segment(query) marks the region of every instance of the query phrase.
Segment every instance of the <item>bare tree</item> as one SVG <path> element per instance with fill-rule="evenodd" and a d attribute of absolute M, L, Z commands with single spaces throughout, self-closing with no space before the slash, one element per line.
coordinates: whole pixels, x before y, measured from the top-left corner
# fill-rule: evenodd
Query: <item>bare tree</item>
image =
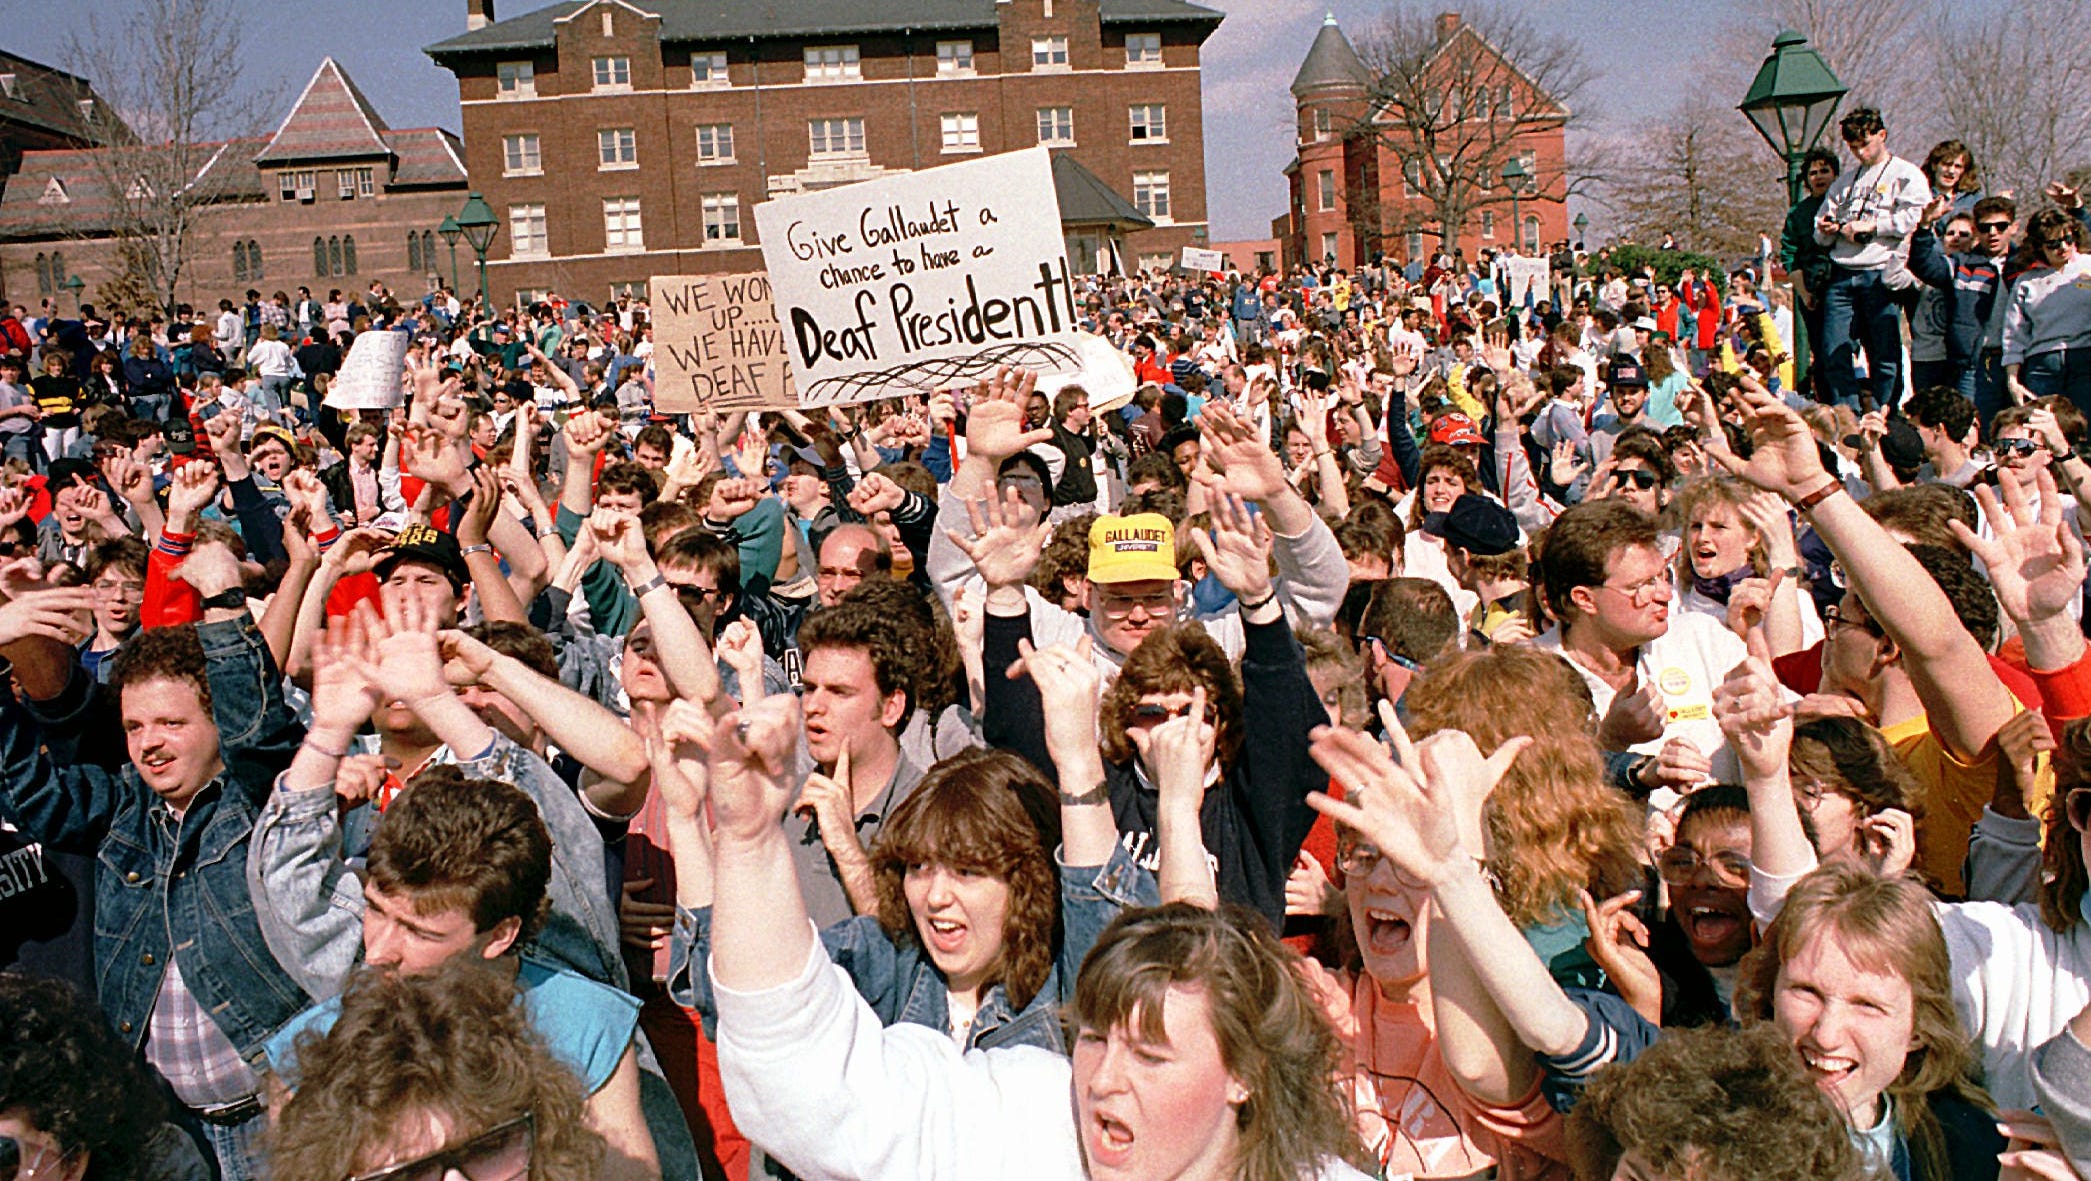
<path fill-rule="evenodd" d="M 2014 192 L 2023 200 L 2085 161 L 2091 146 L 2091 108 L 2083 99 L 2091 90 L 2091 10 L 2082 5 L 2043 5 L 2024 0 L 2011 0 L 1986 16 L 1942 9 L 1937 24 L 1936 94 L 1947 121 L 1945 131 L 1966 144 L 1977 164 L 1984 189 L 1991 192 Z"/>
<path fill-rule="evenodd" d="M 1499 175 L 1506 162 L 1531 150 L 1535 132 L 1577 127 L 1589 117 L 1580 106 L 1593 76 L 1574 42 L 1541 32 L 1521 7 L 1496 3 L 1471 6 L 1458 18 L 1437 17 L 1438 9 L 1403 0 L 1358 39 L 1357 52 L 1370 76 L 1370 117 L 1349 130 L 1349 134 L 1374 138 L 1394 159 L 1410 190 L 1428 199 L 1439 234 L 1454 242 L 1470 216 L 1485 208 L 1510 207 L 1513 197 Z M 1600 177 L 1587 158 L 1577 166 L 1540 157 L 1524 161 L 1532 175 L 1517 200 L 1563 202 L 1592 188 Z"/>
<path fill-rule="evenodd" d="M 1777 232 L 1785 213 L 1784 170 L 1740 114 L 1720 108 L 1703 94 L 1693 94 L 1660 119 L 1646 125 L 1627 148 L 1624 161 L 1608 191 L 1608 202 L 1623 233 L 1640 241 L 1658 241 L 1665 232 L 1673 234 L 1682 248 L 1728 257 L 1755 253 L 1759 231 Z"/>
<path fill-rule="evenodd" d="M 1936 0 L 1748 0 L 1742 19 L 1730 30 L 1731 52 L 1721 56 L 1732 74 L 1715 85 L 1716 94 L 1741 94 L 1779 29 L 1792 28 L 1806 36 L 1848 91 L 1842 112 L 1866 105 L 1881 110 L 1898 154 L 1909 156 L 1914 143 L 1928 144 L 1941 125 L 1940 96 L 1930 87 L 1939 47 L 1927 34 L 1939 5 Z"/>
<path fill-rule="evenodd" d="M 69 68 L 92 85 L 131 131 L 92 155 L 92 168 L 107 221 L 89 231 L 113 239 L 126 270 L 118 284 L 146 292 L 164 309 L 173 309 L 178 285 L 207 232 L 210 209 L 252 181 L 252 162 L 240 154 L 247 146 L 225 142 L 256 130 L 270 97 L 242 90 L 242 30 L 248 16 L 236 0 L 148 0 L 140 11 L 112 24 L 93 9 L 68 43 Z"/>

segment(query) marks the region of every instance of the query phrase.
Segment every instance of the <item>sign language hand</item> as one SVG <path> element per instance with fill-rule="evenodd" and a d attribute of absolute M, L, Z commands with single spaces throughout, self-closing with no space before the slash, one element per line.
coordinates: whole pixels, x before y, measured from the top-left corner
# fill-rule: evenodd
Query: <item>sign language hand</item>
<path fill-rule="evenodd" d="M 808 775 L 793 811 L 796 815 L 815 819 L 825 844 L 840 840 L 855 841 L 855 812 L 850 775 L 850 757 L 846 748 L 839 753 L 831 775 L 815 771 Z"/>
<path fill-rule="evenodd" d="M 1243 603 L 1256 603 L 1268 598 L 1272 587 L 1270 561 L 1274 540 L 1268 524 L 1260 515 L 1252 513 L 1241 497 L 1228 493 L 1213 500 L 1209 506 L 1212 529 L 1188 531 L 1199 552 L 1217 580 Z"/>
<path fill-rule="evenodd" d="M 1051 440 L 1052 432 L 1047 428 L 1024 430 L 1025 408 L 1035 388 L 1037 375 L 1029 370 L 1013 370 L 1005 365 L 975 387 L 966 427 L 967 452 L 996 463 L 1030 447 Z"/>
<path fill-rule="evenodd" d="M 1319 812 L 1359 830 L 1399 870 L 1431 888 L 1449 879 L 1454 872 L 1472 863 L 1482 850 L 1466 847 L 1455 793 L 1485 799 L 1531 739 L 1522 735 L 1512 739 L 1484 758 L 1463 733 L 1444 730 L 1465 740 L 1465 748 L 1441 751 L 1437 759 L 1443 778 L 1429 776 L 1417 749 L 1400 733 L 1393 756 L 1371 737 L 1342 728 L 1321 728 L 1313 737 L 1312 754 L 1319 766 L 1345 785 L 1346 798 L 1340 801 L 1318 791 L 1309 794 L 1308 803 Z M 1470 778 L 1471 782 L 1453 784 L 1452 775 Z"/>
<path fill-rule="evenodd" d="M 787 693 L 762 699 L 722 718 L 714 730 L 710 750 L 709 778 L 715 837 L 720 844 L 755 842 L 777 826 L 794 797 L 790 777 L 793 753 L 802 725 L 798 699 Z"/>
<path fill-rule="evenodd" d="M 1208 403 L 1199 420 L 1203 459 L 1217 472 L 1216 478 L 1208 482 L 1208 489 L 1229 493 L 1242 499 L 1266 502 L 1290 490 L 1282 460 L 1273 452 L 1250 423 L 1244 421 L 1222 402 Z"/>
<path fill-rule="evenodd" d="M 1092 640 L 1085 634 L 1074 647 L 1062 644 L 1038 649 L 1028 640 L 1019 640 L 1020 659 L 1011 665 L 1007 674 L 1012 681 L 1028 675 L 1039 692 L 1048 749 L 1058 764 L 1065 757 L 1080 757 L 1095 753 L 1098 740 L 1097 715 L 1101 678 L 1094 664 Z"/>
<path fill-rule="evenodd" d="M 1193 689 L 1189 707 L 1181 714 L 1149 728 L 1133 728 L 1127 732 L 1156 783 L 1160 808 L 1176 810 L 1178 814 L 1195 815 L 1202 803 L 1216 747 L 1217 728 L 1207 719 L 1207 695 L 1202 685 Z"/>
<path fill-rule="evenodd" d="M 24 590 L 0 607 L 0 647 L 31 636 L 46 638 L 70 647 L 85 637 L 80 614 L 92 611 L 95 605 L 94 592 L 84 586 L 63 588 Z"/>
<path fill-rule="evenodd" d="M 748 477 L 736 479 L 722 479 L 715 484 L 706 508 L 706 518 L 716 522 L 726 522 L 735 520 L 756 508 L 768 492 L 767 482 L 759 478 Z"/>
<path fill-rule="evenodd" d="M 170 532 L 189 532 L 195 517 L 211 505 L 219 491 L 220 483 L 217 468 L 208 462 L 189 462 L 174 471 L 168 494 L 168 527 Z"/>
<path fill-rule="evenodd" d="M 758 629 L 745 618 L 732 620 L 719 634 L 715 642 L 717 654 L 736 674 L 740 698 L 745 701 L 759 699 L 763 689 L 762 666 L 764 649 Z"/>
<path fill-rule="evenodd" d="M 2066 500 L 2058 491 L 2050 469 L 2044 466 L 2035 471 L 2035 490 L 2040 502 L 2037 512 L 2031 507 L 2020 475 L 2000 467 L 1996 489 L 2002 492 L 2002 500 L 1986 485 L 1975 489 L 1984 516 L 1993 526 L 1994 536 L 1986 539 L 1956 520 L 1949 523 L 1955 537 L 1985 564 L 2000 607 L 2022 630 L 2026 624 L 2052 619 L 2074 603 L 2087 574 L 2083 547 L 2065 521 Z"/>
<path fill-rule="evenodd" d="M 1001 497 L 990 496 L 966 505 L 975 536 L 969 539 L 952 530 L 945 531 L 954 544 L 969 557 L 989 589 L 1022 586 L 1035 568 L 1053 531 L 1049 519 L 1036 516 L 1015 487 L 1003 488 Z"/>
<path fill-rule="evenodd" d="M 593 533 L 598 555 L 627 573 L 648 557 L 643 531 L 637 515 L 619 510 L 597 508 L 587 521 L 589 532 Z"/>
<path fill-rule="evenodd" d="M 847 499 L 850 507 L 869 520 L 881 512 L 889 512 L 900 507 L 905 502 L 905 490 L 890 478 L 875 471 L 866 473 L 852 489 Z"/>
<path fill-rule="evenodd" d="M 1781 495 L 1794 502 L 1823 487 L 1829 478 L 1823 467 L 1812 431 L 1798 413 L 1765 390 L 1739 385 L 1732 396 L 1743 407 L 1745 423 L 1755 447 L 1747 460 L 1723 450 L 1709 450 L 1713 458 L 1727 471 L 1758 488 Z"/>
<path fill-rule="evenodd" d="M 1772 653 L 1761 622 L 1744 634 L 1749 655 L 1731 671 L 1713 693 L 1713 714 L 1723 733 L 1730 739 L 1748 779 L 1762 779 L 1785 773 L 1794 728 L 1793 713 L 1772 670 Z"/>
<path fill-rule="evenodd" d="M 1665 726 L 1665 710 L 1663 696 L 1653 681 L 1641 681 L 1637 667 L 1628 686 L 1614 694 L 1609 708 L 1600 722 L 1598 737 L 1601 748 L 1608 751 L 1623 751 L 1661 737 Z"/>
<path fill-rule="evenodd" d="M 1599 904 L 1585 889 L 1579 892 L 1579 901 L 1590 934 L 1584 943 L 1593 960 L 1611 977 L 1622 998 L 1653 1025 L 1660 1022 L 1662 994 L 1661 976 L 1646 951 L 1651 937 L 1646 926 L 1631 907 L 1643 896 L 1639 890 L 1628 891 Z"/>
<path fill-rule="evenodd" d="M 146 464 L 121 456 L 113 456 L 101 464 L 101 472 L 111 488 L 126 502 L 135 505 L 149 500 L 153 494 L 152 472 Z"/>
<path fill-rule="evenodd" d="M 570 453 L 592 460 L 593 456 L 601 452 L 615 434 L 615 423 L 594 410 L 586 410 L 571 416 L 563 429 Z"/>

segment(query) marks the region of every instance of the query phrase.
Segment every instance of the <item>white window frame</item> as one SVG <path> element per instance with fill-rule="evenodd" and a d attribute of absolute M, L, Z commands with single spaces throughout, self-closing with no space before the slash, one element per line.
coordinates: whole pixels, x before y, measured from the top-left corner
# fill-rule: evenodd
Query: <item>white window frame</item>
<path fill-rule="evenodd" d="M 809 136 L 809 157 L 814 160 L 861 159 L 869 155 L 864 129 L 864 120 L 860 115 L 828 118 L 816 118 L 808 120 Z"/>
<path fill-rule="evenodd" d="M 297 197 L 296 173 L 289 171 L 278 173 L 280 199 L 284 201 L 295 201 Z"/>
<path fill-rule="evenodd" d="M 974 76 L 976 72 L 973 41 L 969 40 L 937 41 L 937 75 L 945 77 L 961 77 Z"/>
<path fill-rule="evenodd" d="M 1068 40 L 1065 35 L 1051 35 L 1031 38 L 1031 62 L 1033 72 L 1065 72 L 1071 69 Z"/>
<path fill-rule="evenodd" d="M 691 54 L 692 78 L 692 88 L 711 89 L 725 88 L 731 85 L 728 69 L 727 54 L 723 51 L 711 51 Z M 704 73 L 700 75 L 697 68 L 703 63 Z"/>
<path fill-rule="evenodd" d="M 1076 142 L 1074 120 L 1074 108 L 1070 106 L 1037 108 L 1036 117 L 1039 143 L 1050 146 L 1074 146 Z M 1065 135 L 1061 137 L 1062 123 L 1058 116 L 1065 113 L 1064 127 Z"/>
<path fill-rule="evenodd" d="M 0 95 L 10 99 L 21 100 L 21 95 L 17 83 L 17 76 L 11 72 L 0 73 Z"/>
<path fill-rule="evenodd" d="M 508 208 L 508 222 L 511 258 L 541 258 L 549 256 L 549 250 L 546 207 L 543 203 L 512 204 Z"/>
<path fill-rule="evenodd" d="M 940 115 L 940 127 L 943 154 L 974 154 L 982 152 L 978 112 L 948 112 Z"/>
<path fill-rule="evenodd" d="M 1158 69 L 1164 66 L 1161 33 L 1137 33 L 1126 35 L 1126 69 Z"/>
<path fill-rule="evenodd" d="M 1134 205 L 1137 210 L 1159 224 L 1173 224 L 1173 200 L 1170 171 L 1165 169 L 1134 172 Z"/>
<path fill-rule="evenodd" d="M 1164 103 L 1146 103 L 1129 105 L 1129 145 L 1168 144 L 1167 109 Z"/>
<path fill-rule="evenodd" d="M 636 144 L 636 129 L 628 127 L 598 129 L 598 171 L 636 170 L 638 166 Z"/>
<path fill-rule="evenodd" d="M 1321 235 L 1321 252 L 1317 257 L 1317 261 L 1330 258 L 1336 257 L 1340 250 L 1340 234 L 1336 231 L 1324 231 Z"/>
<path fill-rule="evenodd" d="M 367 199 L 374 197 L 375 187 L 374 166 L 365 166 L 354 170 L 356 183 L 359 197 Z"/>
<path fill-rule="evenodd" d="M 343 168 L 336 170 L 338 199 L 346 201 L 357 199 L 357 183 L 354 169 Z"/>
<path fill-rule="evenodd" d="M 615 36 L 614 21 L 614 10 L 606 5 L 601 13 L 601 35 L 606 38 L 611 38 Z"/>
<path fill-rule="evenodd" d="M 631 76 L 631 58 L 623 55 L 606 55 L 593 58 L 592 64 L 592 90 L 596 92 L 615 93 L 628 92 L 632 89 Z M 621 71 L 622 78 L 617 77 Z"/>
<path fill-rule="evenodd" d="M 497 64 L 497 96 L 505 100 L 529 99 L 537 97 L 534 82 L 534 63 L 530 61 L 504 61 Z"/>
<path fill-rule="evenodd" d="M 641 200 L 636 195 L 602 198 L 606 253 L 636 253 L 645 251 Z"/>
<path fill-rule="evenodd" d="M 696 129 L 696 141 L 697 159 L 700 166 L 711 166 L 730 165 L 735 163 L 735 148 L 733 124 L 729 123 L 699 124 Z"/>
<path fill-rule="evenodd" d="M 806 83 L 814 83 L 862 80 L 860 48 L 854 44 L 840 45 L 806 46 L 803 51 Z"/>
<path fill-rule="evenodd" d="M 1404 244 L 1406 257 L 1410 260 L 1419 260 L 1423 253 L 1423 235 L 1418 231 L 1409 231 L 1405 237 Z"/>
<path fill-rule="evenodd" d="M 1493 210 L 1483 210 L 1480 215 L 1480 237 L 1485 240 L 1492 240 L 1496 237 L 1495 214 Z"/>
<path fill-rule="evenodd" d="M 1312 126 L 1315 141 L 1319 142 L 1327 140 L 1333 136 L 1333 115 L 1330 109 L 1326 107 L 1318 107 L 1314 109 Z"/>
<path fill-rule="evenodd" d="M 703 239 L 704 246 L 739 244 L 743 241 L 740 211 L 740 194 L 736 192 L 703 193 L 700 198 Z"/>
<path fill-rule="evenodd" d="M 537 132 L 523 132 L 503 136 L 503 176 L 542 176 L 542 160 L 541 137 Z"/>
<path fill-rule="evenodd" d="M 1337 189 L 1334 170 L 1324 170 L 1317 171 L 1317 212 L 1332 212 L 1336 210 Z"/>

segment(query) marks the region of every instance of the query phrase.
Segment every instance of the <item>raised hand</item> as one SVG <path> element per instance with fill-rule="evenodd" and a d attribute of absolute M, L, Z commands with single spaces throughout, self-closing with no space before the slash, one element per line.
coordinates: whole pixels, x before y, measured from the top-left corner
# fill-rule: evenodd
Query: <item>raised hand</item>
<path fill-rule="evenodd" d="M 368 655 L 356 658 L 359 673 L 410 707 L 451 693 L 437 636 L 437 620 L 418 595 L 381 587 L 384 613 L 382 619 L 373 612 L 365 615 L 364 624 L 370 640 Z"/>
<path fill-rule="evenodd" d="M 1643 895 L 1636 889 L 1599 903 L 1585 890 L 1579 892 L 1579 901 L 1590 933 L 1584 944 L 1593 960 L 1613 981 L 1623 999 L 1652 1024 L 1660 1024 L 1662 1004 L 1662 979 L 1647 952 L 1651 934 L 1632 907 Z"/>
<path fill-rule="evenodd" d="M 710 753 L 710 796 L 718 843 L 754 843 L 775 829 L 795 796 L 790 774 L 802 723 L 798 699 L 787 693 L 762 699 L 722 718 L 714 731 Z"/>
<path fill-rule="evenodd" d="M 1993 806 L 2001 813 L 2023 817 L 2035 814 L 2039 757 L 2054 750 L 2056 745 L 2052 729 L 2040 710 L 2025 710 L 2016 714 L 1997 731 L 1996 739 L 2002 757 L 1998 761 L 1998 789 Z M 2013 801 L 2018 805 L 2014 810 L 2008 806 Z"/>
<path fill-rule="evenodd" d="M 195 518 L 211 505 L 218 495 L 220 484 L 218 469 L 211 463 L 198 461 L 184 464 L 174 470 L 168 492 L 168 528 L 170 532 L 189 532 Z"/>
<path fill-rule="evenodd" d="M 900 507 L 905 502 L 905 490 L 888 477 L 877 472 L 869 472 L 864 474 L 846 498 L 851 508 L 869 520 L 881 512 L 889 512 Z"/>
<path fill-rule="evenodd" d="M 172 577 L 187 583 L 205 598 L 240 587 L 243 581 L 239 560 L 223 542 L 204 541 L 196 544 L 189 554 L 172 572 Z"/>
<path fill-rule="evenodd" d="M 1029 640 L 1019 640 L 1020 659 L 1009 667 L 1008 676 L 1013 680 L 1028 674 L 1039 692 L 1047 747 L 1057 762 L 1095 754 L 1098 742 L 1097 713 L 1101 678 L 1094 664 L 1092 640 L 1085 634 L 1074 646 L 1062 644 L 1036 650 Z"/>
<path fill-rule="evenodd" d="M 737 519 L 756 508 L 768 493 L 768 481 L 757 477 L 719 480 L 714 486 L 704 514 L 708 520 L 723 523 Z"/>
<path fill-rule="evenodd" d="M 55 498 L 57 504 L 73 508 L 89 521 L 105 522 L 116 515 L 108 496 L 98 488 L 85 483 L 77 483 L 59 490 Z"/>
<path fill-rule="evenodd" d="M 365 603 L 359 605 L 359 610 L 337 620 L 315 638 L 312 649 L 312 729 L 330 738 L 353 735 L 389 696 L 382 683 L 366 674 L 377 664 L 369 634 L 369 619 L 374 616 Z"/>
<path fill-rule="evenodd" d="M 1313 739 L 1312 754 L 1318 764 L 1346 787 L 1346 799 L 1340 801 L 1318 791 L 1308 795 L 1308 803 L 1318 811 L 1358 830 L 1398 869 L 1428 887 L 1434 887 L 1473 861 L 1482 851 L 1466 847 L 1455 793 L 1485 798 L 1531 739 L 1516 737 L 1485 758 L 1448 749 L 1440 756 L 1445 767 L 1476 779 L 1457 788 L 1446 782 L 1433 783 L 1425 776 L 1419 753 L 1402 736 L 1398 741 L 1398 760 L 1368 736 L 1340 728 L 1321 728 Z"/>
<path fill-rule="evenodd" d="M 414 476 L 438 487 L 453 497 L 459 496 L 469 489 L 467 454 L 463 446 L 434 428 L 410 422 L 405 429 L 404 439 L 406 448 L 402 466 Z"/>
<path fill-rule="evenodd" d="M 31 506 L 32 498 L 28 489 L 22 486 L 0 487 L 0 529 L 9 528 L 26 517 Z"/>
<path fill-rule="evenodd" d="M 237 456 L 241 454 L 242 417 L 238 414 L 221 412 L 203 419 L 203 425 L 206 436 L 214 453 L 219 456 Z"/>
<path fill-rule="evenodd" d="M 1760 492 L 1743 499 L 1739 515 L 1756 530 L 1764 544 L 1767 564 L 1776 571 L 1793 567 L 1800 564 L 1791 509 L 1782 498 L 1770 492 Z"/>
<path fill-rule="evenodd" d="M 741 618 L 728 623 L 714 641 L 716 654 L 736 673 L 740 698 L 745 701 L 760 698 L 763 688 L 762 665 L 764 649 L 758 629 L 747 619 Z"/>
<path fill-rule="evenodd" d="M 1203 686 L 1194 688 L 1189 708 L 1182 715 L 1170 718 L 1150 728 L 1134 728 L 1127 731 L 1156 784 L 1160 807 L 1175 810 L 1178 815 L 1195 816 L 1201 806 L 1214 756 L 1217 728 L 1206 719 L 1207 699 Z"/>
<path fill-rule="evenodd" d="M 2064 520 L 2065 504 L 2047 467 L 2035 471 L 2035 489 L 2040 501 L 2037 512 L 2030 506 L 2021 478 L 2008 469 L 1998 469 L 1998 489 L 2002 491 L 2002 504 L 1987 486 L 1976 486 L 1976 497 L 1995 534 L 1986 539 L 1956 520 L 1949 523 L 1956 538 L 1984 563 L 2000 607 L 2017 624 L 2053 619 L 2075 600 L 2087 574 L 2082 546 Z"/>
<path fill-rule="evenodd" d="M 975 535 L 971 540 L 950 529 L 946 535 L 970 558 L 989 590 L 1023 585 L 1034 570 L 1053 529 L 1048 519 L 1036 516 L 1014 487 L 1003 489 L 1001 498 L 992 495 L 966 506 Z"/>
<path fill-rule="evenodd" d="M 1298 395 L 1299 409 L 1295 421 L 1317 452 L 1328 448 L 1327 418 L 1330 400 L 1325 396 L 1303 388 Z"/>
<path fill-rule="evenodd" d="M 304 513 L 310 531 L 321 532 L 329 522 L 326 491 L 316 475 L 308 470 L 300 468 L 286 473 L 281 483 L 281 488 L 293 511 Z"/>
<path fill-rule="evenodd" d="M 593 535 L 596 548 L 600 557 L 627 572 L 649 560 L 642 527 L 636 514 L 617 510 L 597 508 L 587 520 L 588 532 Z"/>
<path fill-rule="evenodd" d="M 153 479 L 151 470 L 146 464 L 121 456 L 114 456 L 102 462 L 100 471 L 107 482 L 125 502 L 135 505 L 151 500 L 153 493 Z"/>
<path fill-rule="evenodd" d="M 345 532 L 322 558 L 322 564 L 332 568 L 340 577 L 370 572 L 383 551 L 394 543 L 393 535 L 375 528 L 359 527 Z"/>
<path fill-rule="evenodd" d="M 1901 809 L 1889 808 L 1859 822 L 1854 831 L 1854 850 L 1868 868 L 1882 877 L 1900 877 L 1907 873 L 1916 855 L 1915 821 L 1910 813 Z"/>
<path fill-rule="evenodd" d="M 594 456 L 603 450 L 615 434 L 617 424 L 595 410 L 585 410 L 570 417 L 563 429 L 570 455 L 582 457 L 591 462 Z"/>
<path fill-rule="evenodd" d="M 500 475 L 491 465 L 483 464 L 470 473 L 473 496 L 465 504 L 456 524 L 456 538 L 461 547 L 477 546 L 487 543 L 488 533 L 500 510 L 503 494 Z"/>
<path fill-rule="evenodd" d="M 1825 486 L 1830 478 L 1824 470 L 1813 434 L 1799 414 L 1764 389 L 1740 384 L 1732 395 L 1744 410 L 1744 421 L 1755 447 L 1747 460 L 1721 449 L 1710 448 L 1710 454 L 1725 470 L 1756 487 L 1795 502 Z"/>
<path fill-rule="evenodd" d="M 850 757 L 846 746 L 838 755 L 831 775 L 816 770 L 809 774 L 793 807 L 794 815 L 816 819 L 824 841 L 831 842 L 841 838 L 855 839 L 855 810 L 850 775 Z"/>
<path fill-rule="evenodd" d="M 1762 780 L 1785 774 L 1794 726 L 1793 713 L 1774 674 L 1769 644 L 1760 625 L 1744 635 L 1750 655 L 1732 669 L 1713 694 L 1713 714 L 1737 753 L 1747 779 Z"/>
<path fill-rule="evenodd" d="M 1271 449 L 1253 425 L 1239 418 L 1224 402 L 1211 402 L 1198 419 L 1202 458 L 1216 472 L 1216 479 L 1208 482 L 1209 490 L 1225 492 L 1245 500 L 1266 502 L 1291 490 L 1282 461 Z"/>
<path fill-rule="evenodd" d="M 1037 375 L 1030 370 L 1014 370 L 1005 366 L 975 386 L 965 432 L 968 453 L 996 463 L 1030 447 L 1050 440 L 1053 432 L 1046 428 L 1027 430 L 1023 427 L 1025 408 L 1035 388 Z"/>
<path fill-rule="evenodd" d="M 1242 498 L 1230 492 L 1210 501 L 1211 530 L 1189 530 L 1193 542 L 1216 579 L 1241 602 L 1256 603 L 1270 597 L 1272 582 L 1270 559 L 1275 540 L 1267 522 L 1249 510 Z"/>
<path fill-rule="evenodd" d="M 429 408 L 429 424 L 446 439 L 455 442 L 462 441 L 469 432 L 470 412 L 463 399 L 454 392 L 443 392 Z M 446 383 L 446 390 L 455 388 L 457 383 L 453 381 Z"/>
<path fill-rule="evenodd" d="M 86 586 L 28 590 L 17 594 L 0 608 L 0 647 L 28 637 L 41 637 L 72 647 L 86 637 L 93 630 L 82 622 L 83 613 L 93 611 L 95 604 L 94 593 Z"/>

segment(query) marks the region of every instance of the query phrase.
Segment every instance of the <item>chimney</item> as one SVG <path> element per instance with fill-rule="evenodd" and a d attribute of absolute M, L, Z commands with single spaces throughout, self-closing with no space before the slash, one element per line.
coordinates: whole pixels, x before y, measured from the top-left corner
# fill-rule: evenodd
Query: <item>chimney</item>
<path fill-rule="evenodd" d="M 1438 15 L 1435 21 L 1435 29 L 1437 40 L 1440 45 L 1446 43 L 1462 27 L 1462 20 L 1458 12 L 1448 12 Z"/>
<path fill-rule="evenodd" d="M 467 31 L 481 29 L 495 22 L 494 0 L 466 0 L 467 14 Z"/>

